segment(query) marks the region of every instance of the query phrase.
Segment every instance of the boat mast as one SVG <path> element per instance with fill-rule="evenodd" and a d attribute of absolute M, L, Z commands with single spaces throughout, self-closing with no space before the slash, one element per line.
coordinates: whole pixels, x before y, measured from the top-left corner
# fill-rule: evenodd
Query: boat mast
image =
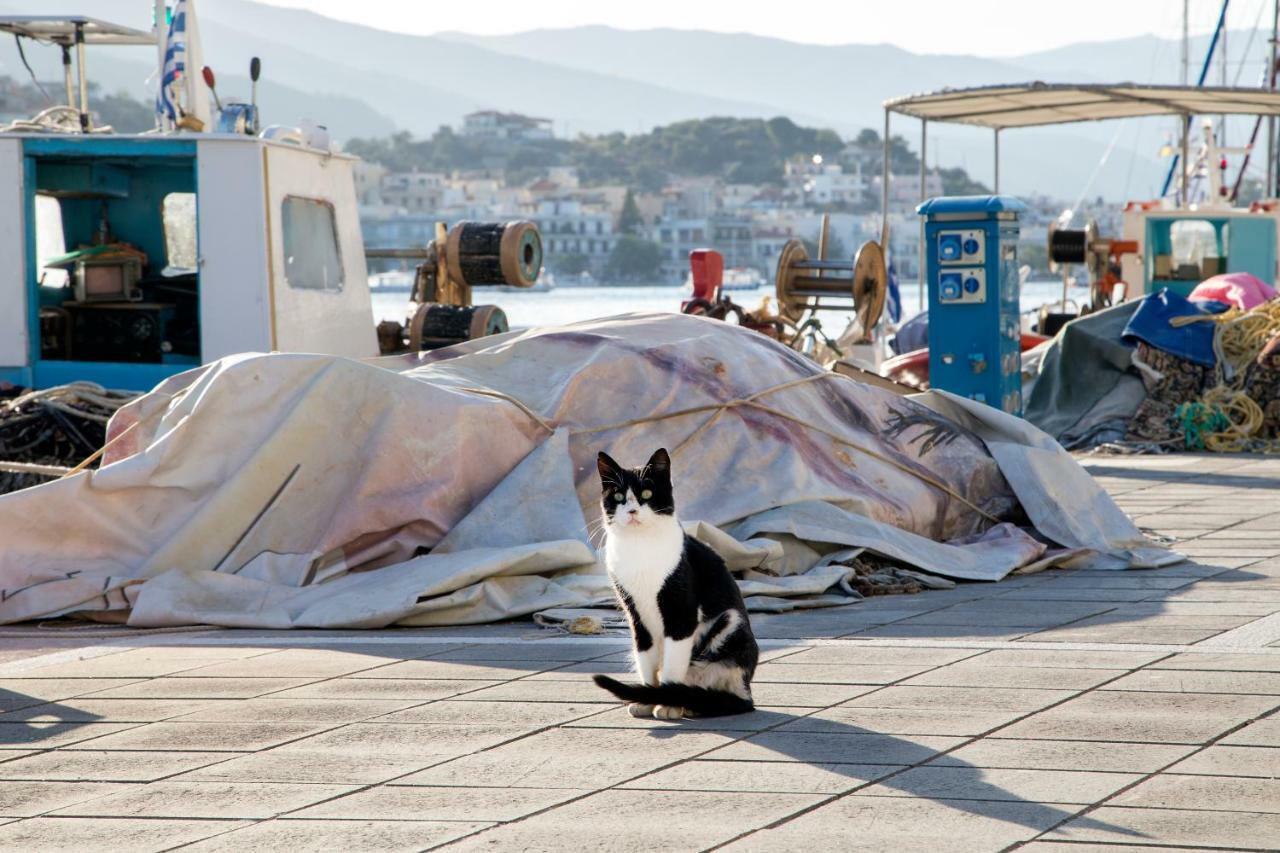
<path fill-rule="evenodd" d="M 1280 194 L 1276 187 L 1276 116 L 1269 116 L 1268 121 L 1266 181 L 1263 197 L 1275 197 Z M 1274 0 L 1272 19 L 1272 32 L 1270 41 L 1269 62 L 1267 77 L 1269 90 L 1274 91 L 1276 87 L 1277 55 L 1277 41 L 1280 34 L 1280 0 Z"/>

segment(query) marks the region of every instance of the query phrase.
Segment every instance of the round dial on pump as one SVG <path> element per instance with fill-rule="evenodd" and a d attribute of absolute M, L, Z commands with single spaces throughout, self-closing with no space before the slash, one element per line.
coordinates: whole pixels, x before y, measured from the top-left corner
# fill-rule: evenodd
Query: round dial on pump
<path fill-rule="evenodd" d="M 970 255 L 975 254 L 979 251 L 980 245 L 977 239 L 970 237 L 963 241 L 963 249 L 964 253 Z"/>
<path fill-rule="evenodd" d="M 965 292 L 971 294 L 977 293 L 980 288 L 980 282 L 976 277 L 970 276 L 965 279 L 963 285 Z"/>

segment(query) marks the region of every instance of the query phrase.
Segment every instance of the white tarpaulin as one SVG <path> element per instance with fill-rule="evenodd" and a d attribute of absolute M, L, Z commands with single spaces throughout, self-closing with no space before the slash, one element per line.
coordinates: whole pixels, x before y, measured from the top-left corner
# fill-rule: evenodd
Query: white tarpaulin
<path fill-rule="evenodd" d="M 306 354 L 242 355 L 173 378 L 115 415 L 103 468 L 0 498 L 0 622 L 80 612 L 151 626 L 203 623 L 233 626 L 338 628 L 474 623 L 610 601 L 608 586 L 591 545 L 599 514 L 595 453 L 603 449 L 625 464 L 639 464 L 661 445 L 672 450 L 677 509 L 689 530 L 718 549 L 762 607 L 801 596 L 808 605 L 833 602 L 850 570 L 821 560 L 833 551 L 858 547 L 951 578 L 994 581 L 1017 569 L 1043 564 L 1047 541 L 1075 557 L 1117 567 L 1160 564 L 1179 557 L 1152 547 L 1079 466 L 1033 427 L 992 410 L 932 392 L 915 401 L 831 373 L 765 337 L 716 321 L 677 315 L 635 315 L 483 339 L 445 350 L 368 362 Z"/>

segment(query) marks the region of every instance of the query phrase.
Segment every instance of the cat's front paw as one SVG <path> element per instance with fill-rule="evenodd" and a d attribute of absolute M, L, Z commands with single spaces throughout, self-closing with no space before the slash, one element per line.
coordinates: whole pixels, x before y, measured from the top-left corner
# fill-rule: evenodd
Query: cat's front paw
<path fill-rule="evenodd" d="M 653 708 L 653 716 L 655 719 L 672 720 L 678 720 L 685 717 L 685 709 L 681 707 L 660 705 Z"/>
<path fill-rule="evenodd" d="M 651 718 L 654 714 L 655 706 L 650 704 L 636 703 L 632 703 L 627 707 L 630 715 L 637 718 Z"/>

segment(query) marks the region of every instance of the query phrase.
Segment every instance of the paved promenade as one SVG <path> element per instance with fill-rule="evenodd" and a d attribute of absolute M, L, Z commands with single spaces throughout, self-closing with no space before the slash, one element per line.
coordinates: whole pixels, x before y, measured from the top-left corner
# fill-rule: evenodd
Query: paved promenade
<path fill-rule="evenodd" d="M 1050 571 L 994 584 L 874 599 L 840 609 L 755 618 L 766 661 L 756 675 L 758 712 L 726 719 L 675 723 L 636 720 L 589 681 L 590 673 L 626 671 L 625 638 L 570 638 L 523 624 L 455 629 L 333 633 L 198 632 L 76 635 L 31 627 L 0 629 L 0 850 L 193 851 L 645 850 L 1025 850 L 1280 849 L 1280 459 L 1180 457 L 1085 459 L 1085 463 L 1140 525 L 1173 538 L 1191 561 L 1161 570 L 1123 573 Z"/>

